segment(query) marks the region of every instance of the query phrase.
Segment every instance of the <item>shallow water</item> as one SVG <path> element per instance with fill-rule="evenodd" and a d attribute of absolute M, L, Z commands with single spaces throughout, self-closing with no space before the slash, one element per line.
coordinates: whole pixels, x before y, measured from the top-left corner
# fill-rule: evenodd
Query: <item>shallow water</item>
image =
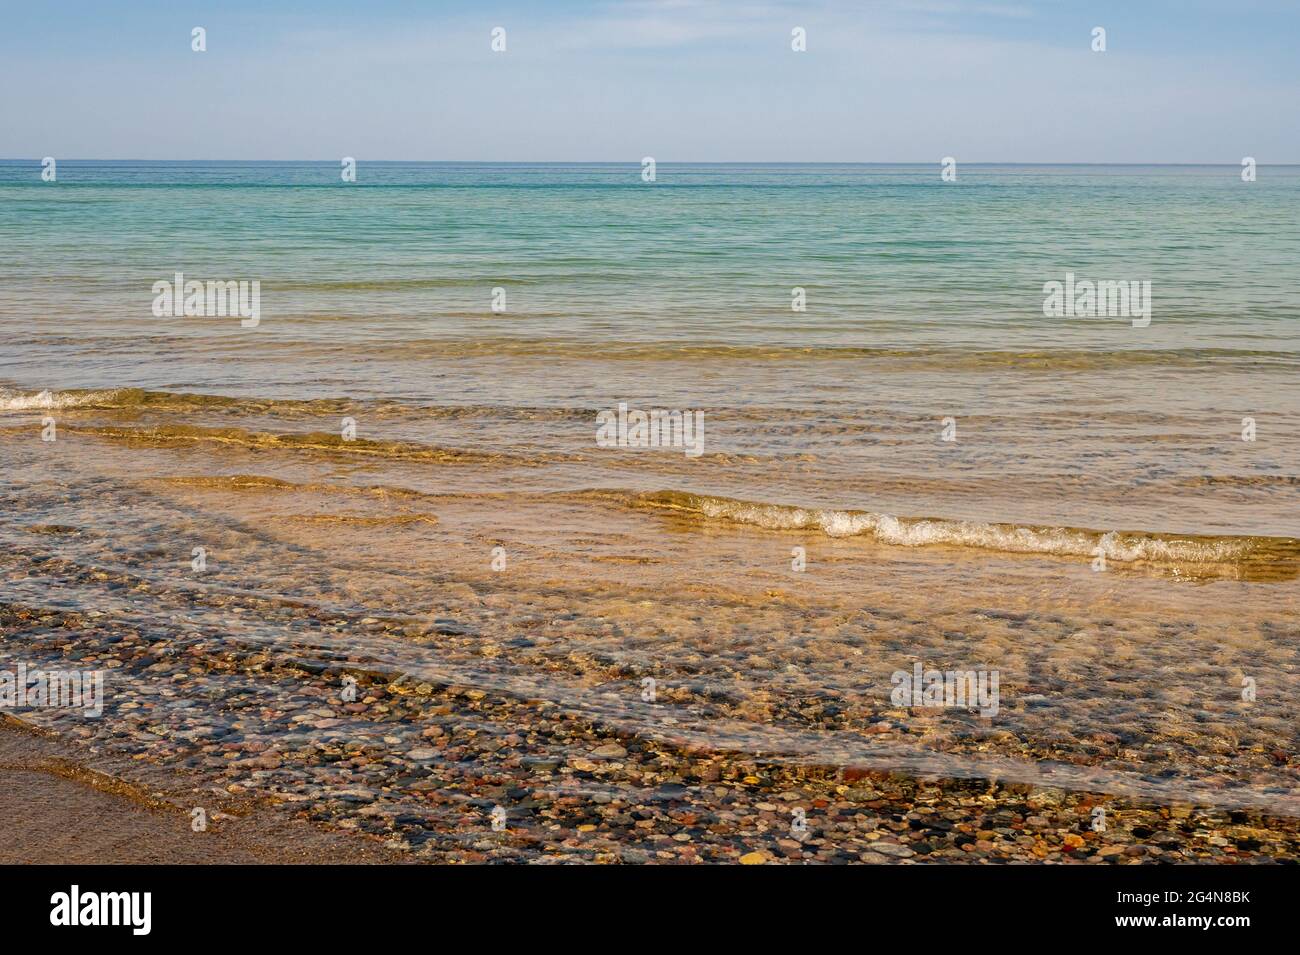
<path fill-rule="evenodd" d="M 30 606 L 117 611 L 156 632 L 216 621 L 236 640 L 363 652 L 398 669 L 555 701 L 636 731 L 782 758 L 1087 786 L 1167 801 L 1190 798 L 1294 812 L 1300 531 L 1300 344 L 1295 336 L 1300 169 L 1271 167 L 1245 185 L 1232 167 L 965 167 L 954 185 L 927 167 L 662 167 L 652 186 L 631 166 L 362 165 L 361 182 L 345 187 L 330 164 L 61 164 L 58 184 L 40 183 L 37 165 L 0 164 L 0 304 L 9 346 L 0 358 L 1 600 Z M 151 286 L 180 270 L 189 277 L 262 281 L 261 323 L 249 329 L 231 317 L 153 318 Z M 1153 320 L 1044 318 L 1042 284 L 1065 275 L 1153 281 Z M 891 676 L 923 667 L 999 673 L 998 713 L 897 706 Z M 597 414 L 619 407 L 703 411 L 702 450 L 600 447 Z M 232 594 L 265 597 L 260 613 L 229 611 Z M 312 623 L 322 609 L 352 622 L 342 629 Z M 467 633 L 429 633 L 430 621 L 451 618 Z M 808 311 L 791 312 L 791 287 L 807 289 Z M 409 623 L 407 639 L 363 620 Z M 496 286 L 507 290 L 507 312 L 489 309 Z M 656 702 L 641 699 L 645 678 L 658 682 Z"/>

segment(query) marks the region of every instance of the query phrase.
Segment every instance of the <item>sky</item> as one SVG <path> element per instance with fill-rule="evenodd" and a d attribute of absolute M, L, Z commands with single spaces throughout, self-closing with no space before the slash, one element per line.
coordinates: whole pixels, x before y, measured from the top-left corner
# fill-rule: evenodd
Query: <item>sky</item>
<path fill-rule="evenodd" d="M 629 0 L 625 2 L 340 0 L 161 0 L 40 2 L 0 0 L 0 158 L 195 159 L 310 159 L 503 161 L 814 162 L 1021 162 L 1237 163 L 1247 155 L 1263 164 L 1300 162 L 1300 3 L 1295 0 L 840 0 Z M 206 53 L 191 50 L 192 28 L 206 29 Z M 793 28 L 806 30 L 807 52 L 791 50 Z M 1106 52 L 1092 51 L 1094 27 L 1106 29 Z M 490 49 L 495 27 L 505 29 L 505 52 Z"/>

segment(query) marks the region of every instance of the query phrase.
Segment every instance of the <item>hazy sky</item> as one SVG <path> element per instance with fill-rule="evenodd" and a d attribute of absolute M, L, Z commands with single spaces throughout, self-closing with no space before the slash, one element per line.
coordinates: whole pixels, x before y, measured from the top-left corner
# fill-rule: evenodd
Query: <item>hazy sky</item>
<path fill-rule="evenodd" d="M 0 1 L 0 158 L 139 158 L 535 160 L 641 161 L 903 161 L 1142 162 L 1300 162 L 1299 4 L 1293 0 L 878 0 L 791 3 L 738 0 L 657 0 L 505 3 L 396 0 L 226 0 L 222 2 L 73 0 L 57 3 Z M 191 51 L 191 28 L 206 27 L 208 52 Z M 791 51 L 791 28 L 806 28 L 808 52 Z M 1093 27 L 1107 29 L 1107 53 L 1091 52 Z M 507 52 L 491 52 L 491 30 L 506 28 Z"/>

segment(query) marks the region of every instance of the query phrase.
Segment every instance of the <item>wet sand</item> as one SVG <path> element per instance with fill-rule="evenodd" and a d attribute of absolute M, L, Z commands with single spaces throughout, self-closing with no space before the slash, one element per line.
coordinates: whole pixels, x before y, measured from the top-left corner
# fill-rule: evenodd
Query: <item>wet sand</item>
<path fill-rule="evenodd" d="M 937 779 L 844 766 L 794 765 L 612 732 L 541 702 L 498 697 L 467 687 L 398 684 L 358 673 L 362 694 L 358 721 L 422 722 L 426 748 L 398 754 L 340 740 L 315 752 L 268 754 L 259 734 L 250 734 L 195 770 L 179 772 L 166 744 L 135 748 L 135 757 L 108 756 L 7 726 L 0 737 L 0 763 L 6 773 L 0 823 L 21 834 L 0 856 L 0 861 L 177 862 L 667 863 L 1062 863 L 1113 864 L 1176 863 L 1250 864 L 1300 860 L 1300 820 L 1243 810 L 1147 805 L 1107 795 L 976 779 Z M 190 833 L 186 807 L 197 801 L 208 807 L 214 823 L 206 834 Z M 325 687 L 321 675 L 273 668 L 261 676 Z"/>
<path fill-rule="evenodd" d="M 424 832 L 423 845 L 397 817 L 370 812 L 367 821 L 385 817 L 393 833 L 386 846 L 354 830 L 369 804 L 357 802 L 317 826 L 275 810 L 264 800 L 235 799 L 217 811 L 206 833 L 193 832 L 179 792 L 151 788 L 167 775 L 88 755 L 9 721 L 0 727 L 0 823 L 11 836 L 0 849 L 1 864 L 228 864 L 299 863 L 303 864 L 541 862 L 654 863 L 1004 863 L 1111 864 L 1186 863 L 1249 864 L 1300 860 L 1300 824 L 1253 813 L 1202 811 L 1190 806 L 1144 807 L 1102 796 L 971 780 L 924 780 L 864 770 L 817 768 L 800 771 L 718 756 L 633 749 L 612 741 L 560 772 L 619 789 L 620 797 L 593 800 L 555 790 L 543 757 L 505 778 L 499 773 L 479 781 L 478 795 L 490 802 L 507 789 L 527 797 L 542 826 L 519 825 L 520 805 L 506 830 L 494 833 L 484 819 L 463 818 L 458 831 Z M 656 774 L 677 760 L 686 774 Z M 1093 829 L 1100 808 L 1105 811 L 1106 830 Z M 444 776 L 439 782 L 454 790 L 464 782 Z M 806 828 L 793 823 L 802 810 Z"/>
<path fill-rule="evenodd" d="M 196 832 L 184 806 L 183 781 L 173 774 L 150 774 L 136 769 L 128 782 L 126 769 L 110 758 L 97 758 L 6 715 L 0 719 L 0 828 L 7 836 L 0 844 L 0 864 L 351 864 L 401 861 L 380 848 L 353 840 L 346 841 L 296 820 L 280 817 L 263 807 L 230 803 L 210 817 L 205 831 Z"/>

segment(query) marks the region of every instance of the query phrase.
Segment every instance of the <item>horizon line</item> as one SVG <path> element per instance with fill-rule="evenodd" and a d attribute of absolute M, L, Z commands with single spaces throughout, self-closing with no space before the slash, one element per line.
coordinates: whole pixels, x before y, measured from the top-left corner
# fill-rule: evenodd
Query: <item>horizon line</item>
<path fill-rule="evenodd" d="M 762 165 L 769 166 L 916 166 L 941 165 L 942 160 L 656 160 L 656 166 Z M 351 157 L 359 164 L 528 165 L 626 165 L 639 167 L 643 160 L 513 160 L 457 159 L 363 159 Z M 958 160 L 957 166 L 1126 166 L 1239 167 L 1242 160 L 1209 162 L 1125 161 L 1016 161 Z M 184 158 L 141 158 L 55 157 L 58 162 L 140 163 L 277 163 L 281 164 L 322 163 L 338 164 L 343 157 L 282 159 Z M 0 157 L 0 163 L 41 163 L 45 157 Z M 1256 166 L 1298 166 L 1300 162 L 1257 162 Z"/>

